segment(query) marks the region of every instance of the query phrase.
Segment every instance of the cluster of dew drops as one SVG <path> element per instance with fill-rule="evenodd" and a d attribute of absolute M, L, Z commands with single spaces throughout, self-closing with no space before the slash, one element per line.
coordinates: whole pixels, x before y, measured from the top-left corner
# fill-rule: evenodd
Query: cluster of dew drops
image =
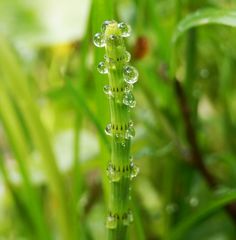
<path fill-rule="evenodd" d="M 123 58 L 124 63 L 123 68 L 123 76 L 125 83 L 122 99 L 121 101 L 117 97 L 117 102 L 125 105 L 130 108 L 134 108 L 136 104 L 136 101 L 132 92 L 133 88 L 133 84 L 138 81 L 138 71 L 132 66 L 128 64 L 131 58 L 131 54 L 125 50 Z M 105 35 L 104 37 L 106 27 L 114 21 L 105 21 L 102 25 L 101 32 L 95 34 L 94 38 L 94 42 L 95 46 L 100 47 L 105 47 L 106 45 Z M 105 60 L 99 63 L 97 68 L 100 74 L 108 74 L 110 69 L 114 67 L 115 64 L 112 59 L 105 55 Z M 122 133 L 116 133 L 115 135 L 116 139 L 122 139 L 124 140 L 135 137 L 135 132 L 132 121 L 130 121 L 127 130 L 122 137 Z M 131 27 L 123 22 L 117 24 L 121 33 L 121 37 L 125 38 L 130 36 L 131 31 Z M 104 93 L 110 97 L 114 97 L 111 85 L 104 85 Z M 110 136 L 112 136 L 112 126 L 110 122 L 105 129 L 105 133 Z M 117 36 L 111 34 L 108 39 L 114 40 Z M 125 145 L 125 141 L 122 141 L 124 147 Z"/>
<path fill-rule="evenodd" d="M 127 51 L 124 52 L 123 60 L 125 64 L 124 63 L 123 70 L 123 77 L 126 84 L 124 89 L 124 93 L 122 101 L 123 104 L 131 108 L 135 108 L 136 102 L 132 92 L 134 82 L 135 84 L 138 80 L 138 72 L 135 67 L 132 66 L 127 63 L 129 63 L 131 58 L 131 54 Z M 112 22 L 110 21 L 105 21 L 102 25 L 100 33 L 96 33 L 94 37 L 94 42 L 95 46 L 100 47 L 104 47 L 106 46 L 106 42 L 104 34 L 107 26 Z M 108 74 L 110 69 L 111 68 L 115 67 L 115 64 L 112 59 L 110 59 L 105 54 L 104 59 L 105 60 L 99 63 L 97 68 L 99 73 L 104 74 Z M 131 32 L 131 27 L 127 24 L 123 22 L 119 23 L 118 24 L 118 29 L 119 27 L 121 33 L 121 37 L 126 38 L 130 36 Z M 108 95 L 109 97 L 113 97 L 112 88 L 111 86 L 105 84 L 104 89 L 104 93 Z M 111 40 L 115 40 L 118 36 L 112 35 L 110 35 L 108 40 L 111 39 Z"/>

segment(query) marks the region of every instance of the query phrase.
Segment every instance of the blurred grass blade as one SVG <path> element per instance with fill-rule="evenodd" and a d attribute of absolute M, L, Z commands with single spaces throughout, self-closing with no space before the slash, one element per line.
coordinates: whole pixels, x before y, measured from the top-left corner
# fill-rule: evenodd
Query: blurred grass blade
<path fill-rule="evenodd" d="M 172 39 L 174 43 L 178 40 L 180 36 L 191 28 L 203 25 L 212 24 L 219 24 L 234 27 L 236 27 L 236 10 L 232 10 L 212 9 L 202 9 L 191 14 L 184 18 L 178 25 L 173 35 L 173 39 Z"/>
<path fill-rule="evenodd" d="M 32 221 L 39 237 L 46 239 L 50 239 L 47 235 L 46 226 L 43 218 L 41 206 L 39 204 L 39 200 L 37 195 L 33 188 L 31 180 L 29 176 L 29 172 L 27 168 L 27 161 L 29 154 L 29 150 L 26 141 L 25 136 L 19 123 L 17 120 L 17 116 L 11 103 L 10 99 L 3 89 L 3 88 L 0 84 L 0 112 L 1 120 L 5 129 L 10 145 L 11 143 L 11 148 L 15 156 L 18 163 L 23 183 L 23 195 L 27 210 L 29 213 Z M 2 164 L 2 171 L 4 175 L 7 181 L 6 172 L 4 173 L 4 169 Z"/>
<path fill-rule="evenodd" d="M 82 110 L 90 119 L 94 124 L 98 131 L 98 132 L 106 147 L 110 150 L 110 148 L 109 143 L 105 134 L 104 130 L 101 125 L 98 118 L 97 117 L 90 108 L 87 103 L 84 94 L 78 89 L 76 89 L 71 85 L 70 80 L 68 80 L 66 86 L 68 89 L 68 91 L 71 95 L 74 105 Z"/>
<path fill-rule="evenodd" d="M 60 229 L 65 239 L 71 239 L 72 231 L 69 226 L 69 215 L 67 203 L 66 198 L 66 193 L 65 188 L 63 184 L 62 178 L 57 166 L 54 153 L 51 146 L 48 134 L 40 118 L 40 113 L 38 108 L 33 98 L 29 89 L 28 79 L 25 75 L 17 61 L 17 59 L 7 42 L 2 38 L 0 38 L 0 49 L 1 53 L 0 58 L 0 63 L 3 73 L 6 78 L 7 79 L 3 78 L 5 85 L 9 92 L 19 109 L 28 128 L 33 141 L 35 145 L 39 150 L 41 154 L 43 163 L 51 189 L 55 195 L 59 205 L 57 213 L 58 215 L 58 220 L 60 224 Z"/>
<path fill-rule="evenodd" d="M 190 229 L 195 225 L 213 214 L 229 203 L 234 202 L 236 199 L 236 191 L 233 191 L 220 198 L 211 200 L 210 202 L 193 214 L 189 215 L 178 225 L 173 229 L 168 238 L 170 240 L 178 240 L 185 239 L 184 236 L 187 232 Z"/>

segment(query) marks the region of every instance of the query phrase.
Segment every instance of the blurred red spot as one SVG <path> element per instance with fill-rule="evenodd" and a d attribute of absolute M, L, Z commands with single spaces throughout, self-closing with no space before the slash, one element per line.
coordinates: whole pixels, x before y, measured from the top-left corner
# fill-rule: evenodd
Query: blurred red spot
<path fill-rule="evenodd" d="M 144 58 L 147 54 L 149 50 L 149 46 L 148 39 L 146 37 L 142 36 L 138 37 L 134 47 L 133 56 L 135 57 L 133 58 L 140 59 Z"/>

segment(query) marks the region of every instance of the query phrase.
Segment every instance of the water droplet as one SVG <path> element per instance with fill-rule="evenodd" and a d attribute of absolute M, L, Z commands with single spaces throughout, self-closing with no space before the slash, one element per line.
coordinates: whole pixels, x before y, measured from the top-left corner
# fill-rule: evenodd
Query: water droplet
<path fill-rule="evenodd" d="M 139 76 L 137 69 L 132 66 L 128 65 L 124 67 L 123 74 L 124 80 L 129 84 L 135 84 L 133 83 L 137 82 L 138 78 L 138 74 Z"/>
<path fill-rule="evenodd" d="M 122 142 L 123 140 L 123 134 L 121 133 L 117 133 L 116 132 L 115 137 L 116 142 Z"/>
<path fill-rule="evenodd" d="M 131 180 L 137 176 L 139 172 L 139 168 L 132 162 L 130 164 L 131 173 L 130 171 L 130 178 Z"/>
<path fill-rule="evenodd" d="M 107 217 L 106 226 L 108 229 L 116 229 L 117 227 L 117 218 L 114 216 L 110 215 Z"/>
<path fill-rule="evenodd" d="M 111 86 L 107 85 L 105 85 L 103 89 L 104 93 L 109 96 L 112 97 L 113 95 Z"/>
<path fill-rule="evenodd" d="M 135 131 L 134 127 L 129 127 L 125 132 L 125 139 L 133 138 L 135 135 Z"/>
<path fill-rule="evenodd" d="M 115 167 L 110 163 L 109 162 L 107 169 L 107 175 L 110 181 L 112 182 L 116 182 L 120 181 L 121 177 L 121 173 L 120 169 L 115 169 Z"/>
<path fill-rule="evenodd" d="M 129 62 L 131 59 L 131 54 L 127 51 L 126 50 L 124 57 L 125 62 Z"/>
<path fill-rule="evenodd" d="M 104 58 L 107 65 L 109 65 L 109 67 L 114 69 L 116 66 L 114 59 L 110 58 L 106 55 L 104 55 Z"/>
<path fill-rule="evenodd" d="M 104 21 L 101 27 L 102 34 L 103 33 L 105 33 L 105 31 L 108 25 L 112 23 L 113 22 L 115 21 L 105 20 L 107 21 Z"/>
<path fill-rule="evenodd" d="M 132 223 L 134 219 L 133 214 L 131 210 L 129 210 L 128 213 L 128 217 L 129 223 Z"/>
<path fill-rule="evenodd" d="M 105 62 L 100 62 L 98 65 L 97 69 L 99 73 L 103 74 L 107 74 L 108 72 L 108 68 Z"/>
<path fill-rule="evenodd" d="M 197 207 L 199 203 L 199 202 L 198 198 L 194 197 L 191 197 L 189 200 L 189 202 L 190 206 L 195 207 Z"/>
<path fill-rule="evenodd" d="M 112 34 L 111 34 L 108 39 L 108 43 L 112 45 L 118 46 L 119 45 L 123 42 L 120 41 L 122 40 L 120 36 Z"/>
<path fill-rule="evenodd" d="M 131 27 L 127 24 L 123 22 L 122 22 L 118 24 L 118 28 L 120 29 L 122 37 L 129 37 L 131 33 Z"/>
<path fill-rule="evenodd" d="M 124 140 L 121 142 L 121 146 L 124 147 L 126 146 L 126 142 Z"/>
<path fill-rule="evenodd" d="M 133 85 L 131 84 L 126 84 L 124 88 L 124 92 L 127 93 L 131 92 L 133 88 Z"/>
<path fill-rule="evenodd" d="M 133 127 L 134 125 L 134 123 L 131 119 L 128 124 L 129 127 Z"/>
<path fill-rule="evenodd" d="M 124 95 L 123 100 L 123 104 L 124 104 L 130 107 L 130 108 L 134 108 L 136 104 L 136 101 L 132 93 L 133 92 L 129 92 L 125 94 Z"/>
<path fill-rule="evenodd" d="M 122 222 L 124 226 L 128 226 L 129 224 L 128 214 L 126 213 L 124 214 L 123 214 L 122 218 Z"/>
<path fill-rule="evenodd" d="M 127 226 L 133 222 L 133 214 L 131 210 L 127 211 L 129 212 L 123 214 L 122 218 L 122 222 L 124 226 Z"/>
<path fill-rule="evenodd" d="M 112 126 L 110 122 L 109 125 L 108 123 L 105 129 L 105 133 L 110 136 L 112 136 Z"/>
<path fill-rule="evenodd" d="M 96 33 L 94 37 L 93 41 L 95 45 L 95 46 L 100 47 L 104 47 L 105 45 L 105 39 L 103 34 L 101 33 Z"/>

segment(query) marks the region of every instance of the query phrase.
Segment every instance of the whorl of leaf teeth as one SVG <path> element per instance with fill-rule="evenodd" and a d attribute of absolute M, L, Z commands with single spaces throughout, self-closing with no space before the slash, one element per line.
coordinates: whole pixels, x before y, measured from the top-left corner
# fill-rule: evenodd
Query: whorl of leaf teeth
<path fill-rule="evenodd" d="M 102 74 L 108 74 L 109 84 L 104 86 L 104 92 L 108 95 L 111 115 L 111 123 L 108 124 L 105 130 L 106 134 L 112 137 L 112 149 L 111 160 L 108 165 L 107 169 L 107 173 L 111 186 L 111 196 L 108 216 L 106 225 L 108 229 L 115 230 L 120 233 L 119 240 L 122 234 L 126 234 L 124 229 L 133 221 L 132 213 L 129 208 L 129 198 L 130 181 L 137 176 L 139 169 L 134 163 L 132 158 L 130 155 L 130 146 L 131 138 L 135 137 L 135 132 L 132 120 L 130 120 L 130 109 L 135 107 L 136 102 L 132 92 L 133 84 L 137 82 L 138 78 L 138 71 L 132 66 L 128 64 L 132 56 L 126 50 L 124 38 L 129 37 L 131 30 L 130 26 L 124 23 L 118 23 L 112 20 L 113 21 L 105 21 L 102 25 L 100 33 L 96 33 L 94 37 L 94 44 L 98 47 L 105 47 L 105 53 L 104 60 L 98 64 L 98 71 Z"/>

